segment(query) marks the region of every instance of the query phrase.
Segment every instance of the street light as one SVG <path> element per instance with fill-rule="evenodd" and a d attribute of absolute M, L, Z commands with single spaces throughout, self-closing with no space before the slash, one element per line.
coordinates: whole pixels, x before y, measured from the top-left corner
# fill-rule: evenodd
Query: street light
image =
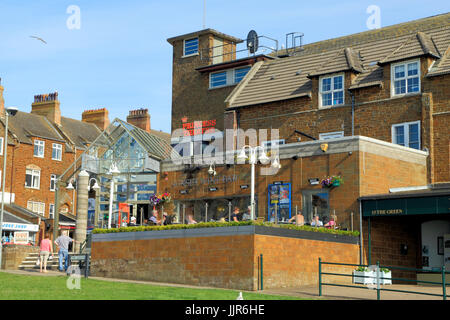
<path fill-rule="evenodd" d="M 112 176 L 111 177 L 110 188 L 109 208 L 108 225 L 108 229 L 112 228 L 111 227 L 112 213 L 113 202 L 114 190 L 114 176 L 120 174 L 120 172 L 115 163 L 112 163 L 109 170 L 107 174 Z"/>
<path fill-rule="evenodd" d="M 97 180 L 95 178 L 91 178 L 88 183 L 88 191 L 91 191 L 89 190 L 94 189 L 95 191 L 101 188 L 100 187 L 98 184 Z M 95 182 L 93 186 L 91 188 L 91 181 L 94 180 Z"/>
<path fill-rule="evenodd" d="M 2 187 L 2 198 L 0 216 L 0 268 L 1 270 L 2 260 L 2 245 L 3 239 L 2 235 L 3 229 L 2 227 L 3 223 L 4 203 L 5 185 L 6 168 L 7 156 L 7 149 L 8 127 L 8 120 L 9 116 L 15 116 L 18 111 L 18 108 L 14 107 L 7 107 L 5 110 L 5 133 L 4 137 L 3 156 L 3 164 Z"/>
<path fill-rule="evenodd" d="M 245 161 L 247 159 L 246 152 L 246 148 L 248 148 L 250 157 L 249 156 L 249 161 L 251 165 L 251 220 L 254 220 L 255 214 L 255 166 L 258 159 L 261 163 L 266 164 L 270 160 L 266 155 L 264 147 L 260 146 L 253 147 L 246 145 L 242 148 L 240 153 L 236 159 Z M 257 153 L 260 148 L 261 153 L 260 155 L 257 159 Z"/>

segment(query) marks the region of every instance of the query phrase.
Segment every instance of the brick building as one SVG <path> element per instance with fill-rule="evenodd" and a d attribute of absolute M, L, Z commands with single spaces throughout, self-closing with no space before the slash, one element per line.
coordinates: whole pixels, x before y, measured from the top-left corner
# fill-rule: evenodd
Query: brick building
<path fill-rule="evenodd" d="M 7 161 L 5 183 L 5 202 L 31 211 L 41 227 L 38 237 L 29 240 L 38 241 L 45 229 L 52 229 L 55 210 L 55 200 L 56 182 L 59 175 L 76 160 L 95 138 L 101 133 L 101 129 L 92 123 L 68 118 L 61 115 L 60 103 L 57 92 L 49 94 L 36 95 L 32 104 L 30 113 L 18 111 L 16 115 L 9 117 Z M 66 220 L 74 221 L 76 208 L 76 191 L 67 190 L 60 199 L 60 213 L 66 216 Z M 0 110 L 1 118 L 0 141 L 3 149 L 4 130 L 5 121 L 4 112 L 3 87 L 0 86 Z M 0 160 L 3 164 L 3 150 L 0 151 Z M 60 228 L 70 228 L 67 226 L 60 226 Z"/>
<path fill-rule="evenodd" d="M 271 52 L 239 57 L 241 40 L 209 29 L 167 39 L 173 47 L 172 135 L 172 144 L 187 161 L 184 165 L 167 161 L 162 164 L 163 175 L 159 186 L 161 191 L 172 191 L 177 202 L 176 212 L 181 219 L 186 210 L 199 220 L 226 217 L 232 205 L 246 212 L 250 199 L 250 166 L 235 164 L 235 158 L 244 144 L 263 146 L 273 160 L 281 162 L 281 169 L 273 176 L 256 175 L 257 215 L 269 219 L 273 209 L 270 192 L 278 185 L 285 185 L 290 193 L 286 206 L 277 205 L 279 219 L 288 219 L 297 210 L 302 210 L 308 223 L 316 213 L 323 219 L 334 215 L 342 228 L 362 230 L 363 238 L 361 261 L 372 262 L 379 260 L 384 264 L 428 268 L 432 270 L 450 261 L 437 244 L 450 230 L 449 207 L 450 184 L 450 104 L 449 76 L 450 72 L 450 13 L 440 15 L 337 38 Z M 324 188 L 318 182 L 329 176 L 341 176 L 345 182 L 339 188 Z M 415 211 L 408 207 L 407 197 L 411 203 L 425 199 L 441 204 L 436 207 L 432 205 Z M 218 140 L 231 147 L 231 161 L 223 161 L 227 156 L 214 147 Z M 220 157 L 202 157 L 202 152 L 211 146 Z M 265 129 L 267 133 L 250 140 L 251 130 L 260 133 Z M 403 201 L 401 206 L 389 207 L 391 199 Z M 377 205 L 386 206 L 382 211 L 374 209 Z M 278 135 L 270 129 L 278 129 Z"/>

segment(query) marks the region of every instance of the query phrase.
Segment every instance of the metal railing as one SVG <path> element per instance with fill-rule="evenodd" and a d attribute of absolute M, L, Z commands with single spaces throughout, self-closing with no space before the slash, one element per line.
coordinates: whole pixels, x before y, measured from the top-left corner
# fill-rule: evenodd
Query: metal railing
<path fill-rule="evenodd" d="M 324 262 L 319 257 L 319 296 L 322 296 L 322 286 L 326 286 L 347 287 L 352 288 L 367 289 L 371 290 L 376 289 L 377 293 L 377 300 L 381 300 L 381 291 L 406 293 L 442 297 L 443 301 L 447 299 L 446 286 L 446 274 L 450 274 L 450 272 L 446 271 L 444 266 L 440 267 L 441 282 L 411 279 L 405 278 L 390 278 L 379 276 L 383 273 L 382 269 L 396 270 L 413 272 L 434 273 L 434 271 L 430 270 L 403 267 L 383 266 L 377 261 L 375 273 L 375 276 L 371 275 L 372 276 L 357 275 L 356 278 L 368 278 L 375 279 L 375 284 L 365 287 L 361 286 L 330 283 L 323 282 L 322 276 L 327 275 L 347 277 L 355 277 L 355 274 L 348 274 L 325 272 L 322 271 L 322 265 L 350 266 L 368 268 L 372 267 L 368 265 L 342 263 Z M 389 289 L 380 287 L 381 283 L 381 280 L 387 280 L 409 282 L 413 282 L 417 284 L 422 283 L 426 284 L 439 285 L 442 287 L 442 294 L 428 293 L 409 290 Z M 376 288 L 372 287 L 376 284 Z"/>

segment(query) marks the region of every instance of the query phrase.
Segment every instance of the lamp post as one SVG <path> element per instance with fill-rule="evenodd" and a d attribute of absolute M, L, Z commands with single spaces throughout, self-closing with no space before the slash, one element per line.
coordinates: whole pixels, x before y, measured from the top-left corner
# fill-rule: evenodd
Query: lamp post
<path fill-rule="evenodd" d="M 112 163 L 109 170 L 108 175 L 111 175 L 110 189 L 109 208 L 108 225 L 108 229 L 112 228 L 111 227 L 112 215 L 113 211 L 112 209 L 113 205 L 114 187 L 114 176 L 118 174 L 120 174 L 120 172 L 117 167 L 114 163 Z"/>
<path fill-rule="evenodd" d="M 239 160 L 246 160 L 247 158 L 246 153 L 246 149 L 250 150 L 249 151 L 249 161 L 251 165 L 251 220 L 254 220 L 255 214 L 255 165 L 259 159 L 263 164 L 267 163 L 270 159 L 266 156 L 265 149 L 261 146 L 252 147 L 246 144 L 242 149 L 238 157 Z M 261 150 L 261 154 L 257 160 L 257 154 L 258 150 Z"/>
<path fill-rule="evenodd" d="M 7 150 L 8 128 L 8 120 L 9 116 L 15 116 L 18 110 L 16 107 L 9 107 L 5 109 L 5 129 L 4 140 L 3 155 L 2 190 L 2 198 L 0 216 L 0 268 L 1 270 L 2 262 L 2 247 L 3 239 L 2 235 L 3 229 L 2 227 L 3 223 L 4 203 L 5 183 L 6 170 L 7 154 Z"/>

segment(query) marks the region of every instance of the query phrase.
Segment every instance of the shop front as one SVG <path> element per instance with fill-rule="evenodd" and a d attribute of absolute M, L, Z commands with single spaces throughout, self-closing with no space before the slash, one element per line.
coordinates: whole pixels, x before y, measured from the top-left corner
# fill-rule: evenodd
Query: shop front
<path fill-rule="evenodd" d="M 421 269 L 425 272 L 418 272 L 417 277 L 425 276 L 429 277 L 433 273 L 439 276 L 443 266 L 450 271 L 450 188 L 443 186 L 431 185 L 415 191 L 403 192 L 394 192 L 389 194 L 361 197 L 362 216 L 367 223 L 367 235 L 368 263 L 372 264 L 378 261 L 383 261 L 384 265 L 402 266 Z M 384 244 L 379 243 L 380 238 L 387 239 Z"/>
<path fill-rule="evenodd" d="M 2 226 L 2 232 L 1 239 L 3 244 L 12 244 L 29 245 L 36 244 L 37 239 L 36 236 L 39 231 L 39 225 L 35 224 L 32 224 L 28 221 L 14 215 L 6 211 L 4 211 L 3 221 Z"/>

